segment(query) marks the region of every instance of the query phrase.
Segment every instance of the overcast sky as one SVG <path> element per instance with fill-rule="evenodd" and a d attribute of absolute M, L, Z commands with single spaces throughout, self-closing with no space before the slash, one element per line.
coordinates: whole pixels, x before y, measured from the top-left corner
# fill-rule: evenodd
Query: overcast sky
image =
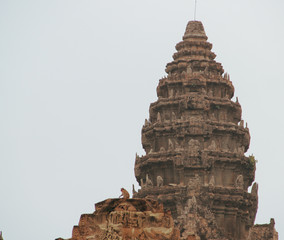
<path fill-rule="evenodd" d="M 141 129 L 148 112 L 150 103 L 156 100 L 156 88 L 159 79 L 165 75 L 165 65 L 172 60 L 175 45 L 182 39 L 187 22 L 193 19 L 194 0 L 4 0 L 0 0 L 0 227 L 6 240 L 50 240 L 58 237 L 71 238 L 73 225 L 77 225 L 81 214 L 94 212 L 94 203 L 119 196 L 121 186 L 131 191 L 131 183 L 136 183 L 134 175 L 135 153 L 144 154 L 141 144 Z M 271 217 L 275 218 L 277 231 L 284 237 L 284 159 L 283 155 L 284 119 L 283 107 L 284 75 L 284 0 L 241 0 L 237 1 L 219 0 L 198 0 L 197 19 L 203 22 L 205 30 L 219 61 L 230 75 L 243 110 L 243 118 L 249 125 L 251 136 L 251 144 L 247 155 L 253 153 L 258 161 L 257 165 L 256 180 L 259 184 L 259 206 L 256 223 L 268 223 Z"/>

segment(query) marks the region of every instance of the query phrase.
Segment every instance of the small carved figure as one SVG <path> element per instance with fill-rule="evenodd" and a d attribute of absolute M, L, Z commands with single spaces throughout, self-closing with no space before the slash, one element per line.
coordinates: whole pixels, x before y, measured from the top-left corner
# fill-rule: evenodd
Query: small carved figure
<path fill-rule="evenodd" d="M 240 126 L 243 127 L 244 127 L 244 120 L 241 120 L 240 122 Z"/>
<path fill-rule="evenodd" d="M 235 183 L 235 187 L 241 189 L 245 188 L 244 187 L 244 183 L 243 176 L 241 175 L 239 175 L 236 180 Z"/>
<path fill-rule="evenodd" d="M 157 186 L 159 187 L 163 186 L 163 178 L 161 176 L 157 176 Z"/>
<path fill-rule="evenodd" d="M 174 91 L 175 90 L 171 89 L 169 91 L 169 98 L 173 98 L 174 96 Z"/>
<path fill-rule="evenodd" d="M 121 198 L 122 197 L 124 199 L 129 199 L 130 196 L 127 190 L 123 188 L 121 188 L 121 190 L 122 194 L 118 197 Z"/>
<path fill-rule="evenodd" d="M 193 72 L 192 68 L 190 67 L 192 66 L 188 66 L 187 69 L 187 74 L 192 74 Z"/>
<path fill-rule="evenodd" d="M 149 154 L 153 153 L 153 149 L 151 148 L 148 154 Z"/>
<path fill-rule="evenodd" d="M 212 176 L 209 182 L 209 187 L 215 187 L 215 178 L 216 177 Z"/>
<path fill-rule="evenodd" d="M 147 173 L 146 175 L 146 187 L 153 187 L 153 184 L 148 175 Z"/>

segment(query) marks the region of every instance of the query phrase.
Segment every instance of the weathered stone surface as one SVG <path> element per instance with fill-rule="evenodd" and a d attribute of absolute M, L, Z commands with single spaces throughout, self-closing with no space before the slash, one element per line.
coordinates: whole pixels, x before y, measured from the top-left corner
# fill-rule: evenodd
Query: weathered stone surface
<path fill-rule="evenodd" d="M 161 240 L 179 240 L 179 230 L 174 227 L 173 219 L 169 211 L 165 212 L 162 204 L 157 202 L 157 201 L 145 199 L 109 199 L 96 204 L 96 211 L 92 214 L 82 214 L 78 226 L 74 226 L 71 240 L 119 240 L 146 239 L 150 240 L 154 239 Z"/>
<path fill-rule="evenodd" d="M 248 193 L 248 187 L 252 185 L 255 175 L 255 164 L 254 157 L 246 157 L 245 152 L 249 149 L 250 139 L 249 130 L 242 119 L 242 110 L 238 101 L 232 101 L 234 90 L 229 74 L 224 72 L 222 65 L 214 60 L 216 56 L 211 50 L 213 45 L 208 42 L 202 23 L 198 21 L 189 21 L 182 41 L 175 46 L 177 51 L 173 56 L 173 61 L 167 64 L 166 69 L 168 75 L 160 80 L 157 89 L 158 100 L 150 105 L 150 118 L 142 129 L 142 144 L 146 154 L 140 157 L 136 156 L 135 167 L 135 174 L 138 182 L 143 183 L 151 179 L 151 184 L 141 185 L 141 189 L 133 196 L 141 198 L 149 198 L 158 200 L 164 204 L 165 208 L 171 210 L 176 224 L 181 232 L 181 239 L 187 239 L 190 235 L 202 239 L 220 239 L 225 238 L 239 240 L 247 239 L 250 229 L 254 224 L 258 204 L 257 185 L 255 184 L 252 193 Z M 163 185 L 157 180 L 163 178 Z"/>
<path fill-rule="evenodd" d="M 256 225 L 252 228 L 251 228 L 248 240 L 278 240 L 278 234 L 275 229 L 274 226 L 275 226 L 275 222 L 274 219 L 270 219 L 270 224 Z"/>

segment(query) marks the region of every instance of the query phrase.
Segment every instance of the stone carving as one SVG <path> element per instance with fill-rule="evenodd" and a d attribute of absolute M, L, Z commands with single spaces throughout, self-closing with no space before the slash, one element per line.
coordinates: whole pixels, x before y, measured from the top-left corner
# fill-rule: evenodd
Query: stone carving
<path fill-rule="evenodd" d="M 166 151 L 164 147 L 161 147 L 160 150 L 160 152 L 165 152 Z"/>
<path fill-rule="evenodd" d="M 161 115 L 158 111 L 157 118 L 157 122 L 161 122 Z"/>
<path fill-rule="evenodd" d="M 172 117 L 172 121 L 175 121 L 176 120 L 176 116 L 174 112 L 173 111 L 171 115 Z"/>
<path fill-rule="evenodd" d="M 142 178 L 141 177 L 140 182 L 141 189 L 145 187 L 144 183 Z"/>
<path fill-rule="evenodd" d="M 146 187 L 153 187 L 153 183 L 150 179 L 147 173 L 146 176 Z"/>
<path fill-rule="evenodd" d="M 137 192 L 135 189 L 135 187 L 133 183 L 132 186 L 132 195 L 136 194 Z"/>
<path fill-rule="evenodd" d="M 212 140 L 210 146 L 209 145 L 208 150 L 212 151 L 216 151 L 217 147 L 215 142 L 216 141 Z"/>
<path fill-rule="evenodd" d="M 163 185 L 163 178 L 161 176 L 157 176 L 157 185 L 158 187 L 162 187 Z"/>
<path fill-rule="evenodd" d="M 188 208 L 189 212 L 196 212 L 197 208 L 197 203 L 196 198 L 194 195 L 192 198 L 188 200 L 187 205 L 188 203 Z"/>
<path fill-rule="evenodd" d="M 238 154 L 241 156 L 245 155 L 244 154 L 244 147 L 242 146 L 238 148 Z"/>
<path fill-rule="evenodd" d="M 208 94 L 209 97 L 213 97 L 214 96 L 213 91 L 212 89 L 209 89 Z"/>
<path fill-rule="evenodd" d="M 191 75 L 193 72 L 193 71 L 190 65 L 187 67 L 187 74 Z"/>
<path fill-rule="evenodd" d="M 174 145 L 171 139 L 168 139 L 168 149 L 170 150 L 174 150 Z"/>
<path fill-rule="evenodd" d="M 243 127 L 244 127 L 244 120 L 241 120 L 240 122 L 240 126 Z"/>
<path fill-rule="evenodd" d="M 189 154 L 195 156 L 195 155 L 199 155 L 200 146 L 200 142 L 197 140 L 191 139 L 188 144 L 189 148 Z"/>
<path fill-rule="evenodd" d="M 209 183 L 209 187 L 215 187 L 215 177 L 213 176 L 211 176 Z"/>
<path fill-rule="evenodd" d="M 200 186 L 201 182 L 201 180 L 198 174 L 197 175 L 196 173 L 194 178 L 190 178 L 188 181 L 187 185 L 189 188 L 190 189 L 196 189 Z"/>
<path fill-rule="evenodd" d="M 178 229 L 174 226 L 174 222 L 170 212 L 165 210 L 162 204 L 156 201 L 147 199 L 109 199 L 96 204 L 96 211 L 91 214 L 83 214 L 80 219 L 78 226 L 74 226 L 72 233 L 72 237 L 68 240 L 84 240 L 88 239 L 99 240 L 116 240 L 137 239 L 154 240 L 158 239 L 173 240 L 180 240 L 180 234 Z M 62 237 L 56 240 L 63 240 Z"/>
<path fill-rule="evenodd" d="M 171 89 L 169 91 L 169 98 L 173 98 L 174 96 L 174 91 L 175 90 Z"/>
<path fill-rule="evenodd" d="M 251 192 L 251 193 L 253 196 L 257 196 L 258 194 L 258 184 L 255 182 L 252 187 Z"/>
<path fill-rule="evenodd" d="M 244 184 L 243 175 L 239 175 L 236 180 L 235 183 L 235 187 L 239 189 L 243 189 L 244 188 Z"/>

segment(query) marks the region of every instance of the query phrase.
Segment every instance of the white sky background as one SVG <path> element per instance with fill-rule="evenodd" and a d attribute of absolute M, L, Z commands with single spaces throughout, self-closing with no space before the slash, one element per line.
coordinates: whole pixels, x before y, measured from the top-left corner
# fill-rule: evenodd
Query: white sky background
<path fill-rule="evenodd" d="M 60 237 L 71 237 L 73 225 L 77 225 L 81 214 L 94 212 L 94 203 L 119 196 L 121 186 L 131 191 L 131 184 L 135 183 L 134 170 L 135 153 L 143 154 L 141 143 L 141 129 L 148 112 L 150 103 L 156 101 L 156 87 L 160 78 L 165 75 L 164 69 L 175 51 L 175 46 L 182 38 L 187 22 L 193 19 L 194 0 L 49 0 L 0 0 L 0 227 L 6 240 L 28 239 L 33 240 L 48 240 Z M 201 20 L 219 61 L 230 75 L 243 110 L 243 119 L 248 122 L 251 135 L 251 145 L 247 155 L 253 153 L 258 161 L 256 179 L 259 184 L 259 207 L 256 223 L 268 223 L 271 217 L 275 218 L 276 226 L 281 238 L 284 234 L 284 183 L 283 179 L 284 161 L 283 153 L 284 119 L 283 107 L 284 73 L 283 59 L 284 51 L 284 0 L 242 0 L 236 1 L 220 0 L 198 0 L 197 20 Z"/>

